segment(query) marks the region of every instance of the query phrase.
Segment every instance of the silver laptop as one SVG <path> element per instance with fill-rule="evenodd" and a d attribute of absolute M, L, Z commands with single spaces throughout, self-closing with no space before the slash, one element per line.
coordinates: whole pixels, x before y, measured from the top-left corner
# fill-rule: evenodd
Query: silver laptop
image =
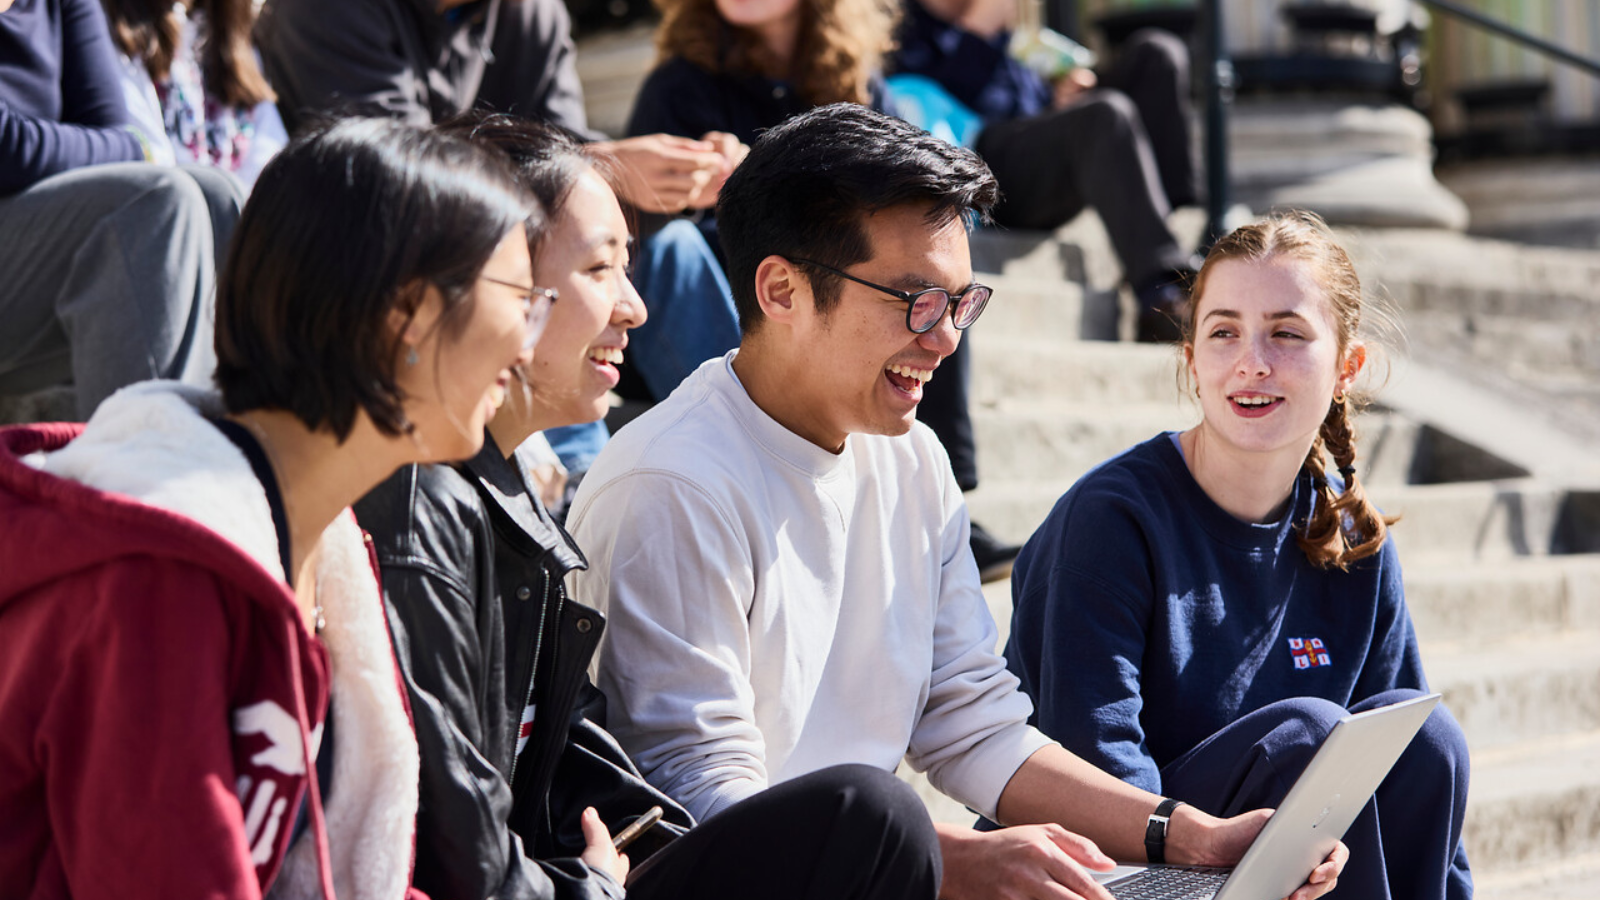
<path fill-rule="evenodd" d="M 1231 869 L 1172 866 L 1121 866 L 1109 873 L 1092 873 L 1116 899 L 1128 900 L 1280 900 L 1296 890 L 1333 849 L 1439 701 L 1440 694 L 1434 694 L 1348 716 L 1338 722 L 1237 866 Z"/>

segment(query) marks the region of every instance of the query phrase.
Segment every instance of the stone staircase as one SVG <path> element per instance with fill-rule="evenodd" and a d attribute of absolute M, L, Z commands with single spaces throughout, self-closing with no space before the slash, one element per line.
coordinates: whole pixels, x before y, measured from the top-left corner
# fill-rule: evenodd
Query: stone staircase
<path fill-rule="evenodd" d="M 1585 439 L 1599 425 L 1587 410 L 1558 409 L 1564 394 L 1484 371 L 1485 359 L 1435 346 L 1439 335 L 1413 339 L 1378 398 L 1388 404 L 1362 416 L 1359 467 L 1379 505 L 1404 517 L 1395 529 L 1411 608 L 1430 678 L 1466 731 L 1474 758 L 1466 837 L 1481 896 L 1487 900 L 1553 900 L 1596 896 L 1600 864 L 1600 489 L 1600 456 Z M 982 233 L 974 237 L 974 263 L 997 288 L 996 299 L 973 332 L 975 419 L 983 484 L 968 497 L 973 516 L 1003 538 L 1024 540 L 1071 483 L 1092 465 L 1161 430 L 1188 427 L 1199 413 L 1178 391 L 1176 349 L 1084 338 L 1114 336 L 1125 305 L 1098 275 L 1107 269 L 1094 223 L 1075 222 L 1054 236 Z M 1394 297 L 1406 329 L 1441 327 L 1442 317 L 1469 315 L 1486 304 L 1471 288 L 1483 268 L 1522 258 L 1513 246 L 1416 232 L 1392 245 L 1386 232 L 1343 234 L 1359 252 L 1364 282 Z M 1494 274 L 1497 317 L 1543 319 L 1539 284 L 1564 279 L 1585 283 L 1600 253 L 1542 259 L 1542 277 L 1521 292 Z M 1553 340 L 1550 356 L 1567 359 L 1575 342 L 1591 341 L 1600 326 L 1600 301 L 1579 309 L 1570 301 L 1566 330 L 1530 328 L 1517 333 L 1524 345 Z M 966 823 L 973 816 L 908 773 L 938 819 Z M 985 589 L 1004 641 L 1010 606 L 1009 582 Z M 1600 387 L 1600 374 L 1581 369 L 1564 383 Z M 1453 261 L 1432 271 L 1419 245 Z M 1518 358 L 1538 358 L 1537 347 L 1518 346 Z M 1404 265 L 1384 264 L 1383 246 Z"/>
<path fill-rule="evenodd" d="M 1480 897 L 1486 900 L 1575 900 L 1600 896 L 1600 651 L 1600 453 L 1592 449 L 1600 437 L 1600 253 L 1475 239 L 1432 228 L 1392 228 L 1341 233 L 1367 285 L 1395 304 L 1408 338 L 1379 397 L 1385 406 L 1363 416 L 1360 470 L 1380 505 L 1405 517 L 1396 529 L 1410 603 L 1431 680 L 1467 731 L 1475 768 L 1466 832 Z M 983 485 L 968 498 L 975 517 L 1005 538 L 1024 540 L 1074 480 L 1094 464 L 1163 429 L 1188 427 L 1199 414 L 1178 392 L 1176 351 L 1131 344 L 1130 303 L 1116 288 L 1120 275 L 1103 228 L 1090 212 L 1054 233 L 976 234 L 973 264 L 998 297 L 973 333 L 977 432 Z M 584 41 L 578 58 L 593 125 L 618 134 L 639 80 L 652 62 L 648 25 Z M 1352 189 L 1367 197 L 1415 187 L 1411 174 L 1316 182 L 1330 204 Z M 969 824 L 973 816 L 908 772 L 939 820 Z M 985 589 L 1004 643 L 1010 608 L 1009 582 Z M 1173 229 L 1193 242 L 1201 217 L 1186 209 L 1173 216 Z M 1249 132 L 1250 122 L 1282 132 L 1282 115 L 1243 116 L 1235 131 Z M 1372 134 L 1402 133 L 1372 120 Z"/>

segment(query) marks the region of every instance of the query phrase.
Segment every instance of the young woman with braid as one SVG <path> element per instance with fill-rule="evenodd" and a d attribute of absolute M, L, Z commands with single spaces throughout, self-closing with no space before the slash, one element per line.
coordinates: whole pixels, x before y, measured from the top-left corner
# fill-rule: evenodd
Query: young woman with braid
<path fill-rule="evenodd" d="M 1097 467 L 1069 490 L 1021 552 L 1013 576 L 1014 611 L 1006 658 L 1037 707 L 1032 723 L 1077 754 L 1133 784 L 1220 816 L 1277 805 L 1334 722 L 1348 712 L 1397 702 L 1427 689 L 1388 519 L 1371 505 L 1356 474 L 1355 383 L 1368 355 L 1358 334 L 1363 312 L 1361 285 L 1347 256 L 1315 216 L 1292 212 L 1239 229 L 1214 246 L 1195 282 L 1183 347 L 1186 374 L 1204 416 L 1193 429 L 1159 435 Z M 1339 883 L 1352 897 L 1470 898 L 1473 884 L 1460 838 L 1469 775 L 1461 728 L 1441 705 L 1344 838 L 1352 854 Z"/>

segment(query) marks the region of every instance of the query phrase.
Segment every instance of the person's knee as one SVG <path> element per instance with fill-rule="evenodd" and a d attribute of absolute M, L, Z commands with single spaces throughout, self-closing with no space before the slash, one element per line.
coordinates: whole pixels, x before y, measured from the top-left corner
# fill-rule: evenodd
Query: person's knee
<path fill-rule="evenodd" d="M 205 199 L 213 221 L 229 230 L 238 217 L 246 200 L 245 190 L 239 180 L 227 172 L 210 166 L 183 166 L 181 170 L 193 180 Z"/>
<path fill-rule="evenodd" d="M 1349 714 L 1341 705 L 1320 698 L 1296 697 L 1270 704 L 1250 714 L 1263 720 L 1267 728 L 1262 744 L 1277 770 L 1287 776 L 1290 784 L 1311 759 L 1337 723 Z"/>
<path fill-rule="evenodd" d="M 117 221 L 129 223 L 121 227 L 145 230 L 154 237 L 175 240 L 194 239 L 203 233 L 209 241 L 212 234 L 211 224 L 212 218 L 210 202 L 200 184 L 185 170 L 167 166 L 149 165 L 144 167 L 147 171 L 127 176 L 123 183 L 129 191 L 125 204 L 113 214 Z"/>
<path fill-rule="evenodd" d="M 888 830 L 899 831 L 903 839 L 917 845 L 931 846 L 937 853 L 937 840 L 926 806 L 909 785 L 892 773 L 867 765 L 845 764 L 813 772 L 813 789 L 831 795 L 840 812 L 841 826 L 847 829 L 858 827 L 863 835 L 881 834 Z"/>
<path fill-rule="evenodd" d="M 925 807 L 910 786 L 893 774 L 872 766 L 857 764 L 843 764 L 819 770 L 811 775 L 817 790 L 831 792 L 842 802 L 873 813 L 895 814 L 910 811 L 921 811 L 926 819 Z"/>
<path fill-rule="evenodd" d="M 1135 132 L 1139 114 L 1137 107 L 1127 95 L 1112 88 L 1092 91 L 1080 104 L 1079 111 L 1083 127 L 1089 129 L 1090 133 L 1108 139 L 1120 139 Z"/>
<path fill-rule="evenodd" d="M 1118 51 L 1129 56 L 1131 62 L 1138 67 L 1185 74 L 1190 66 L 1190 56 L 1187 44 L 1171 32 L 1161 29 L 1149 28 L 1134 32 Z"/>
<path fill-rule="evenodd" d="M 649 254 L 666 259 L 686 258 L 695 259 L 714 258 L 709 245 L 699 228 L 690 219 L 676 218 L 641 243 Z"/>
<path fill-rule="evenodd" d="M 1461 726 L 1446 706 L 1441 703 L 1433 709 L 1402 758 L 1419 767 L 1421 771 L 1452 772 L 1456 781 L 1465 782 L 1470 768 L 1468 744 Z"/>

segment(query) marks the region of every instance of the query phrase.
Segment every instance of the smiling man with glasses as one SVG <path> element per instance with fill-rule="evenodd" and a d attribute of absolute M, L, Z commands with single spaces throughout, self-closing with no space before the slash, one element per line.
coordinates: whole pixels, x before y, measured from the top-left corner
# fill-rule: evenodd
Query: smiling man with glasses
<path fill-rule="evenodd" d="M 597 685 L 608 695 L 608 725 L 650 781 L 703 820 L 789 779 L 850 762 L 892 771 L 903 758 L 941 790 L 1008 828 L 991 833 L 938 824 L 946 897 L 1107 897 L 1084 870 L 1111 865 L 1094 844 L 1123 859 L 1145 859 L 1147 827 L 1163 801 L 1083 762 L 1027 724 L 1033 708 L 1003 664 L 968 540 L 969 519 L 947 457 L 932 433 L 914 419 L 923 388 L 983 309 L 991 291 L 973 281 L 966 223 L 984 217 L 998 195 L 993 176 L 976 156 L 864 107 L 841 103 L 810 111 L 768 131 L 724 187 L 717 213 L 743 336 L 737 351 L 703 365 L 672 396 L 618 433 L 583 481 L 567 523 L 592 563 L 575 581 L 579 601 L 605 611 L 609 622 L 597 665 Z M 1183 806 L 1160 821 L 1170 862 L 1224 864 L 1236 861 L 1266 820 L 1262 811 L 1224 820 Z M 1295 900 L 1326 892 L 1325 882 Z"/>

